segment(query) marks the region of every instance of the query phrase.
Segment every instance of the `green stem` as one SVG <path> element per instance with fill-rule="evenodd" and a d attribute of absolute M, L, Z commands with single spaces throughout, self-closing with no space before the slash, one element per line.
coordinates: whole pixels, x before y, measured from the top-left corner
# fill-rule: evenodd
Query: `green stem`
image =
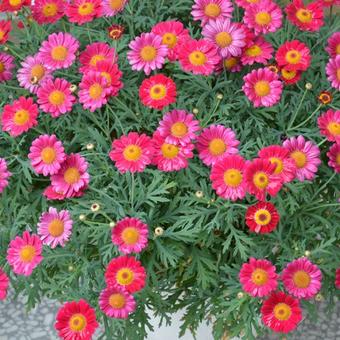
<path fill-rule="evenodd" d="M 325 184 L 321 186 L 318 190 L 313 196 L 311 200 L 312 202 L 316 196 L 328 185 L 337 174 L 335 171 L 332 176 L 327 180 Z"/>
<path fill-rule="evenodd" d="M 323 139 L 320 143 L 317 144 L 318 146 L 319 147 L 327 141 L 327 138 Z"/>
<path fill-rule="evenodd" d="M 308 90 L 306 88 L 305 90 L 298 106 L 288 126 L 287 130 L 288 132 L 291 128 L 301 108 L 303 102 Z"/>
<path fill-rule="evenodd" d="M 290 128 L 289 127 L 287 131 L 290 131 L 295 130 L 302 126 L 314 117 L 314 115 L 318 112 L 322 105 L 321 103 L 309 116 L 308 118 L 301 123 L 294 127 Z"/>
<path fill-rule="evenodd" d="M 134 196 L 135 186 L 135 182 L 134 173 L 132 173 L 131 176 L 131 208 L 135 207 L 134 206 Z"/>
<path fill-rule="evenodd" d="M 202 124 L 203 128 L 204 127 L 208 124 L 212 117 L 214 115 L 218 108 L 220 104 L 221 100 L 219 99 L 217 99 L 217 102 L 215 106 L 213 111 L 208 115 L 208 118 L 206 122 L 203 121 Z"/>

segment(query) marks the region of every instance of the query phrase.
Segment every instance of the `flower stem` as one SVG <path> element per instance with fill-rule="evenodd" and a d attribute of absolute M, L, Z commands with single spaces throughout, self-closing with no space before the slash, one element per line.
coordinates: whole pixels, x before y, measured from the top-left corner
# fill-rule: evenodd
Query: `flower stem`
<path fill-rule="evenodd" d="M 287 132 L 288 131 L 290 131 L 295 130 L 302 126 L 314 117 L 314 115 L 318 112 L 322 105 L 321 103 L 309 116 L 308 118 L 301 123 L 294 127 L 288 128 Z M 295 120 L 296 116 L 294 119 Z"/>
<path fill-rule="evenodd" d="M 306 88 L 305 90 L 298 106 L 288 126 L 287 131 L 291 130 L 291 128 L 301 108 L 303 102 L 308 90 Z"/>

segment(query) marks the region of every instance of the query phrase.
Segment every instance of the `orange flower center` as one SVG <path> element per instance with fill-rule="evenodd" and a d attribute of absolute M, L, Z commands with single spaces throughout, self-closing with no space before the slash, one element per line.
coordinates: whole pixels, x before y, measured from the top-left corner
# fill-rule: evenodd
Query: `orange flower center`
<path fill-rule="evenodd" d="M 64 174 L 64 179 L 67 184 L 73 184 L 79 181 L 80 177 L 80 175 L 79 170 L 75 167 L 71 167 L 67 169 Z"/>
<path fill-rule="evenodd" d="M 338 44 L 337 45 L 335 51 L 337 55 L 340 55 L 340 43 Z"/>
<path fill-rule="evenodd" d="M 51 92 L 48 98 L 50 103 L 54 105 L 58 106 L 64 103 L 65 99 L 65 95 L 62 91 L 58 90 L 55 90 Z"/>
<path fill-rule="evenodd" d="M 211 140 L 208 147 L 210 153 L 214 156 L 218 156 L 222 154 L 226 151 L 227 147 L 224 141 L 220 138 L 215 138 Z"/>
<path fill-rule="evenodd" d="M 283 163 L 281 159 L 276 157 L 271 157 L 269 160 L 271 163 L 276 165 L 276 167 L 274 173 L 276 174 L 280 174 L 283 170 Z"/>
<path fill-rule="evenodd" d="M 202 52 L 197 50 L 192 52 L 189 55 L 189 60 L 192 65 L 196 66 L 200 66 L 204 64 L 205 64 L 206 60 L 207 60 L 206 55 Z"/>
<path fill-rule="evenodd" d="M 148 46 L 143 47 L 140 52 L 140 55 L 143 60 L 149 62 L 155 59 L 157 52 L 156 48 L 150 45 L 146 45 Z"/>
<path fill-rule="evenodd" d="M 126 301 L 124 295 L 119 293 L 114 293 L 116 294 L 112 294 L 109 298 L 109 304 L 112 308 L 116 309 L 120 309 L 124 307 L 126 303 Z"/>
<path fill-rule="evenodd" d="M 224 64 L 225 68 L 229 70 L 230 69 L 237 65 L 238 61 L 238 59 L 234 57 L 230 57 L 230 58 L 224 60 Z"/>
<path fill-rule="evenodd" d="M 87 325 L 87 321 L 84 315 L 83 315 L 79 313 L 72 315 L 72 316 L 69 321 L 69 325 L 70 329 L 74 332 L 80 332 L 84 330 Z"/>
<path fill-rule="evenodd" d="M 260 171 L 256 173 L 255 174 L 253 178 L 253 182 L 256 187 L 263 190 L 264 189 L 268 186 L 269 182 L 269 178 L 268 178 L 267 174 L 261 171 Z"/>
<path fill-rule="evenodd" d="M 272 21 L 272 19 L 271 15 L 267 12 L 264 11 L 262 12 L 257 13 L 255 17 L 255 21 L 257 24 L 262 26 L 267 25 Z"/>
<path fill-rule="evenodd" d="M 58 61 L 63 61 L 67 58 L 68 52 L 67 48 L 63 46 L 60 45 L 53 48 L 51 52 L 52 59 Z"/>
<path fill-rule="evenodd" d="M 126 146 L 123 152 L 123 156 L 126 160 L 131 161 L 135 161 L 139 160 L 142 154 L 142 148 L 137 145 L 131 144 L 127 146 Z"/>
<path fill-rule="evenodd" d="M 49 17 L 54 16 L 57 14 L 58 10 L 56 3 L 51 2 L 53 3 L 48 3 L 43 6 L 42 11 L 42 12 L 45 17 Z"/>
<path fill-rule="evenodd" d="M 293 281 L 295 285 L 299 288 L 307 288 L 309 285 L 311 281 L 310 275 L 306 272 L 302 270 L 295 272 L 293 276 Z"/>
<path fill-rule="evenodd" d="M 337 71 L 337 78 L 340 82 L 340 68 L 338 68 Z"/>
<path fill-rule="evenodd" d="M 293 151 L 290 155 L 291 158 L 293 158 L 296 164 L 297 168 L 301 169 L 302 168 L 306 165 L 307 161 L 307 158 L 305 153 L 300 151 Z"/>
<path fill-rule="evenodd" d="M 171 134 L 176 137 L 182 137 L 186 135 L 188 131 L 187 125 L 182 122 L 175 122 L 171 127 Z"/>
<path fill-rule="evenodd" d="M 40 64 L 35 64 L 31 69 L 31 75 L 32 79 L 34 76 L 37 80 L 38 81 L 42 79 L 45 74 L 45 68 Z"/>
<path fill-rule="evenodd" d="M 253 45 L 251 46 L 245 50 L 245 54 L 250 57 L 254 57 L 258 56 L 262 54 L 262 48 L 261 50 L 260 46 L 256 45 Z"/>
<path fill-rule="evenodd" d="M 270 85 L 268 81 L 261 80 L 261 81 L 256 82 L 254 86 L 254 90 L 256 94 L 257 95 L 261 97 L 267 96 L 270 92 Z"/>
<path fill-rule="evenodd" d="M 29 121 L 29 112 L 27 110 L 23 109 L 16 111 L 14 116 L 13 120 L 16 125 L 21 126 L 25 124 Z"/>
<path fill-rule="evenodd" d="M 22 2 L 21 0 L 9 0 L 9 4 L 13 7 L 19 6 Z"/>
<path fill-rule="evenodd" d="M 279 304 L 275 305 L 274 310 L 273 310 L 275 318 L 281 321 L 284 321 L 289 319 L 292 313 L 291 308 L 290 306 L 285 303 L 277 303 Z"/>
<path fill-rule="evenodd" d="M 165 33 L 162 37 L 162 43 L 166 45 L 170 48 L 176 47 L 175 46 L 177 42 L 177 36 L 175 34 L 168 32 L 169 33 Z"/>
<path fill-rule="evenodd" d="M 62 235 L 64 231 L 64 224 L 62 220 L 58 219 L 55 219 L 51 221 L 48 226 L 48 230 L 51 236 L 56 237 L 58 237 Z"/>
<path fill-rule="evenodd" d="M 44 163 L 49 164 L 53 163 L 55 161 L 56 157 L 56 152 L 54 148 L 52 147 L 46 147 L 42 149 L 41 153 L 41 157 Z"/>
<path fill-rule="evenodd" d="M 95 67 L 98 62 L 101 61 L 105 60 L 105 56 L 104 56 L 100 54 L 95 54 L 97 55 L 92 56 L 89 63 L 92 67 Z"/>
<path fill-rule="evenodd" d="M 123 0 L 111 0 L 110 2 L 110 6 L 112 10 L 118 10 L 122 8 L 123 4 Z"/>
<path fill-rule="evenodd" d="M 132 245 L 137 243 L 139 239 L 140 235 L 138 230 L 134 227 L 128 227 L 124 229 L 121 235 L 122 240 L 128 245 Z"/>
<path fill-rule="evenodd" d="M 304 23 L 308 23 L 312 21 L 312 12 L 310 10 L 301 8 L 296 12 L 296 17 L 300 22 Z"/>
<path fill-rule="evenodd" d="M 338 153 L 337 154 L 335 158 L 336 164 L 339 165 L 340 165 L 340 152 Z"/>
<path fill-rule="evenodd" d="M 5 69 L 5 66 L 3 62 L 0 62 L 0 73 L 3 73 Z"/>
<path fill-rule="evenodd" d="M 301 58 L 302 57 L 300 52 L 296 50 L 291 50 L 287 52 L 285 58 L 288 63 L 293 64 L 298 64 L 300 62 Z"/>
<path fill-rule="evenodd" d="M 94 83 L 96 84 L 91 85 L 89 89 L 89 95 L 92 99 L 96 100 L 100 98 L 103 92 L 103 87 L 98 83 Z"/>
<path fill-rule="evenodd" d="M 268 281 L 268 275 L 266 271 L 262 269 L 258 268 L 254 270 L 251 277 L 252 282 L 256 285 L 260 286 L 265 285 Z"/>
<path fill-rule="evenodd" d="M 163 143 L 161 147 L 161 151 L 164 158 L 171 159 L 175 158 L 178 155 L 179 151 L 179 147 L 175 145 L 166 143 Z"/>
<path fill-rule="evenodd" d="M 134 274 L 132 270 L 128 268 L 122 268 L 117 271 L 116 278 L 117 282 L 121 285 L 128 285 L 132 283 L 134 279 Z"/>
<path fill-rule="evenodd" d="M 328 131 L 334 136 L 336 136 L 340 135 L 340 124 L 336 122 L 330 122 L 327 126 Z"/>
<path fill-rule="evenodd" d="M 89 2 L 86 2 L 84 3 L 78 7 L 78 14 L 82 16 L 86 16 L 92 14 L 94 10 L 94 6 L 93 3 Z"/>
<path fill-rule="evenodd" d="M 288 80 L 290 80 L 294 78 L 296 76 L 297 72 L 298 71 L 291 70 L 287 70 L 283 68 L 281 71 L 281 73 L 283 77 L 284 78 Z"/>
<path fill-rule="evenodd" d="M 217 44 L 220 48 L 224 48 L 228 46 L 232 43 L 233 40 L 231 35 L 227 32 L 220 32 L 215 36 L 215 40 Z"/>
<path fill-rule="evenodd" d="M 154 100 L 158 100 L 162 99 L 166 96 L 167 92 L 167 89 L 165 85 L 161 84 L 157 84 L 153 86 L 152 86 L 150 90 L 150 97 Z"/>
<path fill-rule="evenodd" d="M 224 181 L 227 186 L 235 187 L 239 186 L 242 181 L 243 176 L 242 176 L 241 172 L 237 169 L 229 169 L 225 171 L 223 177 Z"/>
<path fill-rule="evenodd" d="M 268 225 L 271 221 L 271 215 L 269 211 L 265 209 L 260 209 L 258 210 L 257 210 L 254 216 L 255 222 L 259 225 L 263 226 Z"/>
<path fill-rule="evenodd" d="M 205 15 L 211 18 L 214 18 L 221 14 L 221 9 L 219 5 L 214 3 L 209 3 L 209 4 L 205 6 L 204 11 Z"/>
<path fill-rule="evenodd" d="M 0 31 L 0 41 L 5 37 L 6 33 L 5 31 L 1 30 Z"/>
<path fill-rule="evenodd" d="M 21 248 L 19 255 L 22 261 L 27 263 L 32 262 L 36 254 L 36 252 L 35 247 L 34 247 L 31 245 L 27 245 Z"/>

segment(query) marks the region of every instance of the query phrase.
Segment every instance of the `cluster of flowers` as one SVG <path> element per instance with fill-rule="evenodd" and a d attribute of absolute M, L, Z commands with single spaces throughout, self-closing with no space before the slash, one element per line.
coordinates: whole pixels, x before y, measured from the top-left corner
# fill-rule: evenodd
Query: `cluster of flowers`
<path fill-rule="evenodd" d="M 340 90 L 340 32 L 336 32 L 332 34 L 328 40 L 328 43 L 326 47 L 326 51 L 327 51 L 330 57 L 328 64 L 326 66 L 326 73 L 330 82 L 332 87 L 338 90 Z"/>
<path fill-rule="evenodd" d="M 269 261 L 265 259 L 260 259 L 250 258 L 249 263 L 244 263 L 239 273 L 239 278 L 244 291 L 254 297 L 269 297 L 263 302 L 261 310 L 263 324 L 277 332 L 287 333 L 295 329 L 302 318 L 302 314 L 299 299 L 309 299 L 315 296 L 319 291 L 321 287 L 322 275 L 320 269 L 307 258 L 303 257 L 295 260 L 287 264 L 280 276 L 276 272 L 275 266 Z M 283 291 L 277 291 L 279 277 L 283 283 L 284 287 L 290 295 L 286 295 Z M 339 275 L 340 271 L 338 268 L 336 276 L 336 286 L 339 287 Z"/>

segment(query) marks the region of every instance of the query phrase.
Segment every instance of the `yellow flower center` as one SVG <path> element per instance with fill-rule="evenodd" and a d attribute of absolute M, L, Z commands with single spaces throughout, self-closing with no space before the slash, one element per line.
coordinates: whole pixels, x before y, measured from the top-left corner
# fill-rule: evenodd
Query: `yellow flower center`
<path fill-rule="evenodd" d="M 65 100 L 65 95 L 62 91 L 58 90 L 55 90 L 51 92 L 48 98 L 50 103 L 57 106 L 63 104 Z"/>
<path fill-rule="evenodd" d="M 64 179 L 67 184 L 73 184 L 79 181 L 80 177 L 80 174 L 77 168 L 75 167 L 71 167 L 67 169 L 64 174 Z"/>
<path fill-rule="evenodd" d="M 293 158 L 296 164 L 297 168 L 303 168 L 305 166 L 307 162 L 307 158 L 304 152 L 298 151 L 293 151 L 290 155 L 291 158 Z"/>
<path fill-rule="evenodd" d="M 230 69 L 237 65 L 238 61 L 238 59 L 234 57 L 230 57 L 230 58 L 224 60 L 224 64 L 225 68 L 229 70 Z"/>
<path fill-rule="evenodd" d="M 205 6 L 204 11 L 205 15 L 209 17 L 214 18 L 221 14 L 221 9 L 219 5 L 214 3 L 209 3 L 209 4 Z"/>
<path fill-rule="evenodd" d="M 54 148 L 52 147 L 45 147 L 41 152 L 41 157 L 44 163 L 49 164 L 53 163 L 55 161 L 56 157 L 56 152 Z"/>
<path fill-rule="evenodd" d="M 337 154 L 335 158 L 336 164 L 339 165 L 340 165 L 340 152 L 338 153 Z"/>
<path fill-rule="evenodd" d="M 340 82 L 340 68 L 338 68 L 337 71 L 337 80 L 339 80 Z"/>
<path fill-rule="evenodd" d="M 340 135 L 340 124 L 336 122 L 330 122 L 327 126 L 328 131 L 334 136 L 336 136 Z"/>
<path fill-rule="evenodd" d="M 227 147 L 224 141 L 220 138 L 215 138 L 211 140 L 208 147 L 210 153 L 214 156 L 218 156 L 222 154 L 226 151 Z"/>
<path fill-rule="evenodd" d="M 262 12 L 257 13 L 255 17 L 255 21 L 257 24 L 262 26 L 267 25 L 272 21 L 272 19 L 271 15 L 267 12 L 264 11 Z"/>
<path fill-rule="evenodd" d="M 18 6 L 23 2 L 20 0 L 9 0 L 9 4 L 14 7 Z"/>
<path fill-rule="evenodd" d="M 100 54 L 95 54 L 97 55 L 92 56 L 89 63 L 92 67 L 95 67 L 98 62 L 101 61 L 105 60 L 105 56 L 104 56 Z"/>
<path fill-rule="evenodd" d="M 258 56 L 262 54 L 262 48 L 261 50 L 260 46 L 256 45 L 252 45 L 252 46 L 248 48 L 245 50 L 245 54 L 250 57 L 254 57 Z"/>
<path fill-rule="evenodd" d="M 112 308 L 116 309 L 120 309 L 124 307 L 126 303 L 125 296 L 119 293 L 115 293 L 117 294 L 112 294 L 109 298 L 109 304 Z"/>
<path fill-rule="evenodd" d="M 296 76 L 297 72 L 293 70 L 287 70 L 283 68 L 281 71 L 282 76 L 286 79 L 289 80 L 293 79 Z"/>
<path fill-rule="evenodd" d="M 287 320 L 289 319 L 292 313 L 290 306 L 285 303 L 277 303 L 279 304 L 275 305 L 274 310 L 273 310 L 275 318 L 282 321 Z"/>
<path fill-rule="evenodd" d="M 137 243 L 139 239 L 140 235 L 138 230 L 136 228 L 132 227 L 128 227 L 124 229 L 121 235 L 122 240 L 128 245 L 132 245 Z"/>
<path fill-rule="evenodd" d="M 0 42 L 5 36 L 5 32 L 2 30 L 0 30 Z"/>
<path fill-rule="evenodd" d="M 94 10 L 94 6 L 93 3 L 88 2 L 86 2 L 81 5 L 81 6 L 78 7 L 78 14 L 82 16 L 86 16 L 92 14 Z"/>
<path fill-rule="evenodd" d="M 261 81 L 256 82 L 254 86 L 254 90 L 256 94 L 257 95 L 261 97 L 267 96 L 270 92 L 270 85 L 268 81 L 265 81 L 261 80 Z"/>
<path fill-rule="evenodd" d="M 157 54 L 157 52 L 156 48 L 150 45 L 147 45 L 141 49 L 140 54 L 141 58 L 145 61 L 150 61 L 154 60 Z"/>
<path fill-rule="evenodd" d="M 56 3 L 49 3 L 45 5 L 44 5 L 42 9 L 42 12 L 45 17 L 49 17 L 54 16 L 56 15 L 58 11 L 58 7 L 57 7 Z"/>
<path fill-rule="evenodd" d="M 215 40 L 218 46 L 222 48 L 229 46 L 232 42 L 233 40 L 231 35 L 227 32 L 220 32 L 215 36 Z"/>
<path fill-rule="evenodd" d="M 188 131 L 188 129 L 186 125 L 182 122 L 175 122 L 171 127 L 171 134 L 176 137 L 182 137 L 186 135 Z"/>
<path fill-rule="evenodd" d="M 295 50 L 291 50 L 287 52 L 285 58 L 288 63 L 292 64 L 296 64 L 300 62 L 301 58 L 301 53 L 299 51 Z"/>
<path fill-rule="evenodd" d="M 254 270 L 251 277 L 252 282 L 256 285 L 260 286 L 265 285 L 268 281 L 268 275 L 266 271 L 262 269 L 258 268 Z"/>
<path fill-rule="evenodd" d="M 258 210 L 257 210 L 254 216 L 255 222 L 259 225 L 263 226 L 268 225 L 271 221 L 271 215 L 269 211 L 265 209 L 260 209 Z"/>
<path fill-rule="evenodd" d="M 31 69 L 31 75 L 32 79 L 34 76 L 37 80 L 38 82 L 45 74 L 45 68 L 40 64 L 35 64 Z"/>
<path fill-rule="evenodd" d="M 192 51 L 194 52 L 190 53 L 189 58 L 190 63 L 195 66 L 200 66 L 204 64 L 205 64 L 206 60 L 207 60 L 206 56 L 203 52 L 196 50 L 198 51 Z"/>
<path fill-rule="evenodd" d="M 51 236 L 56 237 L 58 237 L 62 235 L 64 231 L 64 224 L 62 220 L 58 219 L 55 219 L 51 221 L 48 226 L 48 230 Z"/>
<path fill-rule="evenodd" d="M 3 73 L 5 69 L 5 66 L 3 62 L 0 62 L 0 73 Z"/>
<path fill-rule="evenodd" d="M 338 44 L 337 45 L 335 51 L 338 56 L 340 53 L 340 43 Z"/>
<path fill-rule="evenodd" d="M 299 288 L 307 288 L 309 285 L 311 281 L 311 279 L 310 275 L 306 272 L 302 270 L 295 272 L 293 276 L 293 281 L 295 285 Z"/>
<path fill-rule="evenodd" d="M 51 52 L 52 59 L 58 61 L 63 61 L 67 58 L 68 52 L 67 48 L 63 46 L 60 45 L 53 48 Z"/>
<path fill-rule="evenodd" d="M 166 96 L 167 92 L 166 86 L 165 86 L 162 84 L 157 84 L 153 86 L 152 86 L 150 90 L 150 97 L 155 100 L 159 100 L 164 98 Z"/>
<path fill-rule="evenodd" d="M 179 147 L 175 145 L 171 144 L 164 143 L 161 147 L 161 151 L 163 156 L 164 157 L 168 159 L 172 159 L 174 158 L 178 155 L 179 151 Z"/>
<path fill-rule="evenodd" d="M 235 187 L 239 186 L 242 181 L 243 176 L 242 176 L 241 172 L 237 169 L 229 169 L 225 171 L 223 176 L 225 184 L 228 186 Z"/>
<path fill-rule="evenodd" d="M 20 255 L 19 253 L 20 259 L 24 262 L 28 262 L 26 263 L 32 262 L 33 258 L 34 259 L 36 252 L 35 247 L 34 247 L 31 245 L 25 245 L 20 251 Z"/>
<path fill-rule="evenodd" d="M 123 4 L 123 0 L 111 0 L 110 2 L 110 6 L 112 10 L 117 10 L 121 9 L 121 8 Z"/>
<path fill-rule="evenodd" d="M 89 95 L 92 99 L 96 100 L 100 98 L 103 92 L 103 88 L 102 87 L 99 83 L 94 83 L 96 84 L 91 85 L 89 89 Z"/>
<path fill-rule="evenodd" d="M 259 0 L 245 0 L 249 3 L 255 3 L 259 2 Z"/>
<path fill-rule="evenodd" d="M 101 76 L 105 78 L 107 82 L 107 85 L 110 86 L 112 81 L 111 76 L 108 72 L 101 72 Z"/>
<path fill-rule="evenodd" d="M 175 34 L 168 32 L 169 33 L 165 33 L 162 37 L 162 43 L 166 45 L 170 48 L 176 47 L 175 46 L 177 42 L 177 36 Z"/>
<path fill-rule="evenodd" d="M 261 171 L 260 171 L 256 173 L 255 174 L 253 178 L 253 182 L 256 187 L 263 190 L 264 189 L 268 186 L 269 182 L 269 178 L 268 178 L 267 174 Z"/>
<path fill-rule="evenodd" d="M 83 315 L 79 313 L 72 315 L 72 316 L 69 321 L 69 325 L 70 329 L 74 332 L 80 332 L 84 330 L 87 324 L 87 321 L 84 315 Z"/>
<path fill-rule="evenodd" d="M 127 146 L 126 146 L 123 152 L 123 155 L 126 160 L 131 161 L 138 161 L 142 154 L 142 149 L 137 145 L 131 144 Z"/>
<path fill-rule="evenodd" d="M 283 164 L 282 160 L 276 157 L 271 157 L 269 160 L 271 163 L 276 165 L 276 167 L 274 173 L 276 174 L 280 174 L 283 170 Z"/>
<path fill-rule="evenodd" d="M 308 23 L 312 21 L 312 12 L 310 10 L 301 8 L 296 12 L 296 17 L 300 22 L 304 23 Z"/>
<path fill-rule="evenodd" d="M 128 285 L 132 283 L 134 279 L 134 274 L 132 270 L 128 268 L 123 268 L 117 271 L 116 278 L 117 282 L 121 285 Z"/>
<path fill-rule="evenodd" d="M 16 125 L 21 126 L 25 124 L 29 121 L 29 112 L 27 110 L 23 109 L 16 111 L 14 116 L 13 120 Z"/>

